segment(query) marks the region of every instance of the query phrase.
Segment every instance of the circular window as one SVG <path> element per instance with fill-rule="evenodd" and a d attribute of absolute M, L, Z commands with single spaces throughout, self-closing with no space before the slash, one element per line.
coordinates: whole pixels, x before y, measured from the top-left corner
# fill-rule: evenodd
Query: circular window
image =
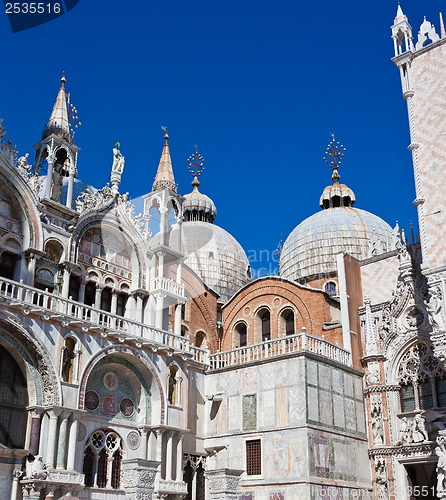
<path fill-rule="evenodd" d="M 120 405 L 120 409 L 121 413 L 123 416 L 128 418 L 132 416 L 134 412 L 135 408 L 133 401 L 129 398 L 123 398 L 121 401 Z"/>
<path fill-rule="evenodd" d="M 98 408 L 99 404 L 99 398 L 98 394 L 94 391 L 90 390 L 86 392 L 85 397 L 85 406 L 88 410 L 92 411 Z"/>

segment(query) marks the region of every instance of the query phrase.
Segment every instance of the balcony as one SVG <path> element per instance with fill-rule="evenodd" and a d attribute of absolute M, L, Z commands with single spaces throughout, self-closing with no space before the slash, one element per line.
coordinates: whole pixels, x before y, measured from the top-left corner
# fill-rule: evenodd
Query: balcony
<path fill-rule="evenodd" d="M 171 279 L 164 277 L 156 277 L 150 281 L 150 285 L 149 289 L 151 293 L 163 293 L 176 300 L 179 299 L 184 299 L 184 285 L 177 282 Z"/>
<path fill-rule="evenodd" d="M 59 322 L 65 327 L 77 327 L 86 332 L 96 333 L 111 340 L 131 344 L 139 348 L 147 346 L 154 352 L 158 351 L 170 355 L 176 354 L 185 359 L 190 359 L 202 365 L 209 365 L 208 351 L 191 345 L 188 339 L 160 329 L 76 302 L 23 284 L 0 277 L 0 302 L 12 308 L 19 309 L 24 315 L 33 314 L 42 317 L 45 321 L 52 320 Z"/>
<path fill-rule="evenodd" d="M 300 352 L 308 352 L 319 355 L 351 367 L 351 353 L 343 348 L 325 340 L 308 334 L 304 330 L 300 333 L 248 346 L 210 355 L 210 370 L 217 370 L 263 360 L 270 359 L 280 356 L 285 356 Z"/>

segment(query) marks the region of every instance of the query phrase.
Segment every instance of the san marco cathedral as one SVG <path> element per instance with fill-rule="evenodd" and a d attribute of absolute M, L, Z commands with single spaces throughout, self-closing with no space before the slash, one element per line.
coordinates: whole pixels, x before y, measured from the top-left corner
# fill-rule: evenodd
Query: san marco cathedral
<path fill-rule="evenodd" d="M 175 180 L 167 130 L 160 140 L 161 158 L 143 197 L 132 199 L 118 190 L 126 167 L 120 144 L 115 142 L 109 182 L 101 188 L 82 182 L 83 159 L 71 128 L 72 116 L 64 75 L 49 119 L 32 154 L 18 152 L 0 123 L 0 498 L 7 500 L 137 500 L 164 499 L 213 500 L 378 499 L 446 498 L 446 240 L 443 236 L 446 223 L 446 103 L 446 33 L 440 14 L 439 31 L 425 18 L 416 37 L 400 4 L 391 31 L 395 64 L 401 76 L 402 94 L 407 106 L 419 233 L 408 238 L 398 225 L 394 228 L 375 215 L 357 207 L 353 189 L 340 182 L 343 149 L 333 136 L 326 153 L 333 173 L 328 187 L 320 186 L 320 210 L 296 226 L 281 248 L 279 275 L 253 279 L 245 251 L 230 233 L 213 223 L 218 212 L 213 201 L 199 190 L 203 159 L 196 148 L 188 161 L 193 180 L 191 193 L 180 195 Z"/>

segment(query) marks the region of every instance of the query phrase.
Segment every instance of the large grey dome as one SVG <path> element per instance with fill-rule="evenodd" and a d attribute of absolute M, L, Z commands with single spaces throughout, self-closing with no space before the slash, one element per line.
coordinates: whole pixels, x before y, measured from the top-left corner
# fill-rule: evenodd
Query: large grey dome
<path fill-rule="evenodd" d="M 225 302 L 250 281 L 250 271 L 249 262 L 243 249 L 233 236 L 223 229 L 213 224 L 199 221 L 183 223 L 183 251 L 187 257 L 185 263 L 202 278 L 206 284 L 220 294 L 220 301 Z"/>
<path fill-rule="evenodd" d="M 391 227 L 379 217 L 366 211 L 348 206 L 340 206 L 320 211 L 305 220 L 294 229 L 285 242 L 282 251 L 280 261 L 280 276 L 292 280 L 296 280 L 324 273 L 336 272 L 336 255 L 340 252 L 345 252 L 359 260 L 391 250 L 395 248 L 395 238 Z"/>

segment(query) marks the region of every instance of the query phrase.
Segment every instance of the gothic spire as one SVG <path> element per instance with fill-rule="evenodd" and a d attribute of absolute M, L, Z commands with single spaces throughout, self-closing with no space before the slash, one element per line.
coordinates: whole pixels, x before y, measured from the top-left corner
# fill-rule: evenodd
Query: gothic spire
<path fill-rule="evenodd" d="M 164 136 L 165 142 L 162 153 L 156 176 L 153 184 L 152 191 L 165 187 L 169 189 L 174 192 L 176 192 L 176 188 L 173 171 L 169 148 L 168 143 L 168 137 L 167 130 L 164 126 L 165 134 Z"/>
<path fill-rule="evenodd" d="M 59 135 L 71 142 L 67 105 L 67 98 L 65 90 L 65 83 L 66 81 L 64 73 L 61 79 L 61 86 L 48 123 L 44 131 L 44 137 L 46 137 L 52 133 Z"/>

